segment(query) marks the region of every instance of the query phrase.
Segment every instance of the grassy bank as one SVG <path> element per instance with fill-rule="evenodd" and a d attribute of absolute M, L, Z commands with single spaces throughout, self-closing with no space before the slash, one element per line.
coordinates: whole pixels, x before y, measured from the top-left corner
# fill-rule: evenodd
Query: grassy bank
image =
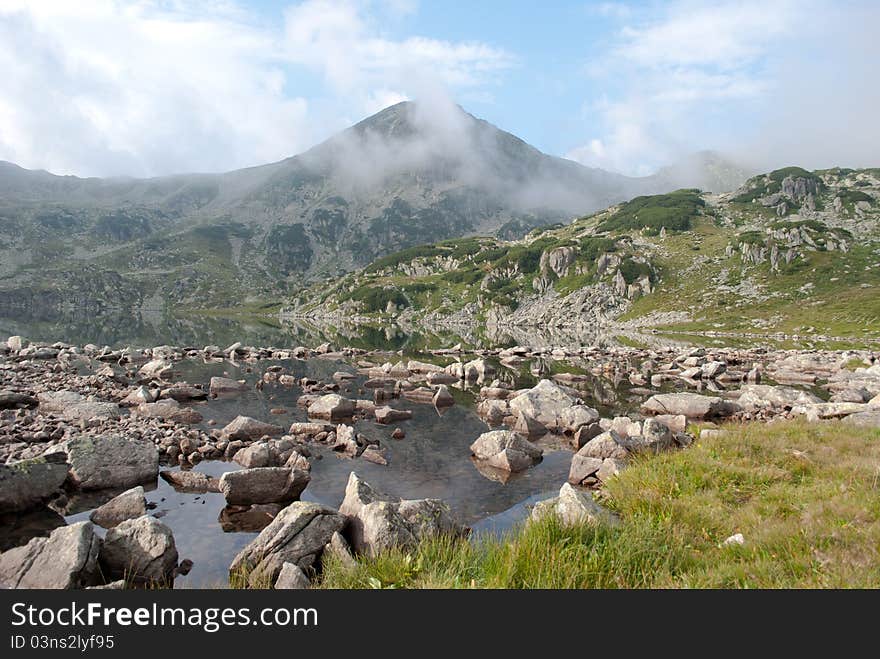
<path fill-rule="evenodd" d="M 724 438 L 698 442 L 687 450 L 640 458 L 607 486 L 606 505 L 619 513 L 622 522 L 614 528 L 583 526 L 565 529 L 554 518 L 515 529 L 502 538 L 472 542 L 437 539 L 424 542 L 414 553 L 391 552 L 350 567 L 331 561 L 325 568 L 322 586 L 330 588 L 424 587 L 429 588 L 475 588 L 810 587 L 880 587 L 880 430 L 861 429 L 841 423 L 787 423 L 743 425 Z M 736 533 L 744 534 L 745 545 L 723 546 L 724 539 Z"/>

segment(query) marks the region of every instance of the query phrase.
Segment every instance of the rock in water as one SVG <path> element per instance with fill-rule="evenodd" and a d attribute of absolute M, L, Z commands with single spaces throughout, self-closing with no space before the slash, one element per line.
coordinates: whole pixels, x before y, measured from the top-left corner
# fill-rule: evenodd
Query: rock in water
<path fill-rule="evenodd" d="M 446 504 L 436 499 L 401 500 L 378 492 L 352 472 L 349 478 L 340 512 L 350 519 L 350 537 L 354 551 L 374 555 L 393 547 L 408 549 L 414 548 L 420 539 L 443 534 L 462 535 L 467 532 L 454 518 Z"/>
<path fill-rule="evenodd" d="M 265 423 L 248 416 L 239 415 L 225 427 L 221 430 L 224 438 L 229 440 L 244 439 L 256 439 L 266 435 L 274 436 L 283 434 L 284 430 L 282 427 L 273 424 Z"/>
<path fill-rule="evenodd" d="M 476 458 L 495 468 L 513 472 L 525 470 L 541 459 L 543 451 L 514 431 L 498 430 L 484 433 L 469 447 Z"/>
<path fill-rule="evenodd" d="M 177 491 L 194 493 L 209 492 L 219 492 L 219 480 L 204 473 L 193 471 L 182 471 L 162 471 L 159 475 Z"/>
<path fill-rule="evenodd" d="M 310 481 L 310 476 L 307 471 L 285 467 L 270 467 L 247 469 L 224 473 L 219 482 L 219 488 L 229 505 L 245 505 L 288 502 L 298 498 Z"/>
<path fill-rule="evenodd" d="M 100 526 L 107 529 L 113 528 L 125 520 L 137 518 L 146 514 L 146 500 L 143 486 L 136 486 L 115 497 L 92 512 L 89 517 L 91 521 Z"/>
<path fill-rule="evenodd" d="M 535 387 L 513 398 L 509 402 L 512 413 L 522 412 L 529 415 L 549 430 L 554 430 L 564 425 L 563 417 L 572 406 L 577 404 L 578 400 L 554 382 L 545 379 L 540 381 Z"/>
<path fill-rule="evenodd" d="M 67 478 L 69 467 L 64 453 L 53 453 L 42 457 L 28 459 L 6 465 L 0 465 L 0 513 L 19 512 L 33 508 L 49 498 L 61 488 Z"/>
<path fill-rule="evenodd" d="M 248 390 L 248 385 L 228 378 L 220 377 L 212 377 L 210 381 L 209 388 L 210 394 L 213 396 L 226 393 L 239 392 Z"/>
<path fill-rule="evenodd" d="M 291 563 L 303 569 L 310 569 L 320 557 L 325 545 L 331 541 L 334 533 L 339 532 L 346 526 L 346 518 L 338 512 L 325 506 L 310 502 L 294 502 L 279 512 L 271 523 L 262 530 L 258 536 L 237 555 L 230 566 L 230 572 L 244 570 L 248 576 L 248 582 L 252 587 L 268 583 L 274 585 L 285 563 Z"/>
<path fill-rule="evenodd" d="M 94 532 L 94 526 L 89 522 L 80 522 L 56 529 L 47 537 L 34 538 L 27 545 L 14 548 L 0 554 L 0 588 L 65 589 L 77 589 L 102 584 L 98 562 L 101 540 Z"/>
<path fill-rule="evenodd" d="M 71 481 L 83 490 L 130 487 L 142 483 L 155 481 L 158 474 L 158 451 L 154 445 L 145 441 L 129 440 L 119 435 L 108 435 L 100 437 L 82 436 L 68 440 L 62 446 L 68 457 Z"/>
<path fill-rule="evenodd" d="M 349 418 L 354 414 L 356 406 L 355 402 L 336 394 L 328 394 L 319 398 L 310 404 L 308 408 L 308 417 L 313 418 L 324 419 L 332 421 L 337 421 Z"/>
<path fill-rule="evenodd" d="M 103 572 L 110 578 L 116 579 L 123 578 L 129 582 L 140 583 L 169 584 L 173 581 L 173 571 L 177 564 L 178 554 L 171 529 L 154 517 L 145 515 L 138 518 L 124 521 L 115 527 L 108 530 L 100 553 L 99 559 Z"/>

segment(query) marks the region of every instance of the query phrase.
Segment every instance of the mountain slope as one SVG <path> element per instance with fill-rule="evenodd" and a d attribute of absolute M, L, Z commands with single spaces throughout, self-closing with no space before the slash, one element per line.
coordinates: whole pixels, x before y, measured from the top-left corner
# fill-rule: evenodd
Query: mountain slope
<path fill-rule="evenodd" d="M 244 307 L 279 302 L 308 283 L 343 274 L 395 250 L 444 239 L 482 234 L 516 239 L 534 227 L 563 221 L 636 195 L 664 191 L 698 177 L 698 172 L 675 170 L 637 180 L 543 154 L 516 137 L 470 115 L 457 106 L 429 107 L 407 102 L 383 110 L 304 153 L 273 164 L 220 174 L 191 174 L 148 179 L 85 179 L 24 170 L 8 163 L 0 163 L 0 305 L 26 307 L 32 304 L 130 306 Z"/>
<path fill-rule="evenodd" d="M 557 228 L 535 230 L 520 241 L 474 238 L 417 247 L 379 259 L 363 270 L 326 285 L 316 286 L 292 301 L 288 314 L 337 322 L 354 319 L 440 326 L 448 323 L 490 333 L 500 328 L 529 327 L 541 334 L 552 328 L 569 328 L 571 336 L 613 326 L 665 328 L 683 331 L 780 332 L 862 338 L 880 333 L 880 169 L 810 171 L 792 167 L 751 178 L 738 191 L 717 195 L 686 188 L 673 193 L 639 197 Z"/>

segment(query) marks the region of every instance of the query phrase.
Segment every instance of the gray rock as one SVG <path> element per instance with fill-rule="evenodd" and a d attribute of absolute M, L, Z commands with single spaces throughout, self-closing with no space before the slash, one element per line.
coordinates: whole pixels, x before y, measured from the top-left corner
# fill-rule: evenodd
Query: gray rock
<path fill-rule="evenodd" d="M 610 479 L 619 474 L 626 466 L 626 462 L 622 460 L 614 458 L 608 458 L 604 459 L 600 468 L 595 472 L 595 476 L 603 483 L 605 483 Z"/>
<path fill-rule="evenodd" d="M 223 394 L 240 392 L 248 390 L 248 385 L 229 378 L 219 377 L 216 376 L 211 378 L 209 385 L 209 391 L 212 396 Z"/>
<path fill-rule="evenodd" d="M 40 411 L 44 413 L 63 413 L 65 409 L 71 406 L 85 401 L 82 395 L 76 392 L 68 390 L 42 392 L 37 394 L 37 398 L 39 402 Z"/>
<path fill-rule="evenodd" d="M 271 523 L 262 530 L 259 535 L 238 554 L 230 565 L 231 572 L 240 570 L 247 574 L 249 585 L 256 586 L 268 583 L 274 585 L 285 563 L 291 563 L 303 569 L 310 569 L 320 557 L 326 544 L 330 542 L 334 533 L 342 531 L 347 522 L 346 517 L 331 508 L 311 502 L 294 502 L 278 513 Z"/>
<path fill-rule="evenodd" d="M 579 449 L 576 455 L 584 457 L 603 459 L 612 458 L 623 460 L 627 459 L 629 452 L 623 444 L 624 438 L 611 429 L 596 436 Z"/>
<path fill-rule="evenodd" d="M 101 542 L 90 522 L 80 522 L 56 529 L 47 537 L 36 537 L 26 545 L 14 548 L 0 554 L 0 588 L 67 589 L 79 589 L 103 583 L 98 565 L 98 558 Z"/>
<path fill-rule="evenodd" d="M 143 486 L 137 486 L 122 493 L 96 509 L 90 514 L 89 519 L 96 524 L 107 529 L 113 528 L 125 520 L 137 518 L 147 513 L 145 495 Z"/>
<path fill-rule="evenodd" d="M 274 585 L 274 589 L 307 589 L 311 587 L 311 583 L 303 570 L 298 565 L 288 562 L 284 562 Z"/>
<path fill-rule="evenodd" d="M 202 422 L 203 416 L 197 411 L 188 407 L 182 407 L 175 399 L 164 399 L 159 401 L 151 403 L 141 403 L 136 409 L 137 415 L 146 418 L 157 418 L 184 424 L 194 424 Z"/>
<path fill-rule="evenodd" d="M 408 549 L 415 547 L 420 539 L 440 535 L 462 536 L 466 531 L 453 517 L 447 504 L 435 499 L 401 500 L 378 492 L 352 472 L 348 482 L 340 512 L 350 519 L 350 537 L 352 546 L 356 552 L 374 555 L 393 547 Z"/>
<path fill-rule="evenodd" d="M 137 518 L 124 521 L 107 531 L 99 557 L 103 573 L 113 579 L 123 579 L 131 583 L 150 583 L 164 585 L 172 583 L 178 558 L 178 554 L 171 529 L 154 517 L 147 515 Z"/>
<path fill-rule="evenodd" d="M 470 447 L 473 454 L 477 459 L 485 461 L 490 466 L 512 472 L 521 471 L 530 467 L 543 456 L 543 451 L 514 431 L 497 430 L 484 433 L 477 438 Z"/>
<path fill-rule="evenodd" d="M 154 445 L 145 441 L 127 439 L 117 435 L 107 435 L 99 437 L 83 436 L 73 438 L 63 443 L 63 449 L 67 454 L 70 467 L 70 477 L 73 484 L 84 490 L 131 487 L 137 484 L 154 481 L 158 474 L 158 451 Z"/>
<path fill-rule="evenodd" d="M 311 477 L 307 471 L 282 467 L 246 469 L 224 473 L 219 480 L 219 489 L 229 505 L 243 505 L 287 502 L 297 499 L 308 484 Z"/>
<path fill-rule="evenodd" d="M 273 454 L 267 442 L 255 442 L 255 443 L 236 452 L 232 459 L 246 469 L 270 467 L 276 466 Z"/>
<path fill-rule="evenodd" d="M 377 423 L 387 424 L 405 420 L 411 419 L 413 414 L 411 410 L 400 410 L 392 408 L 389 405 L 375 408 L 374 413 Z"/>
<path fill-rule="evenodd" d="M 262 422 L 251 417 L 240 415 L 224 427 L 221 432 L 223 437 L 228 440 L 240 440 L 257 439 L 264 436 L 275 436 L 283 434 L 284 430 L 281 426 Z"/>
<path fill-rule="evenodd" d="M 615 523 L 616 519 L 610 512 L 596 503 L 591 493 L 577 490 L 568 483 L 565 483 L 560 490 L 559 497 L 539 502 L 534 507 L 531 514 L 531 520 L 538 520 L 549 514 L 556 514 L 562 523 L 566 525 Z"/>
<path fill-rule="evenodd" d="M 348 542 L 341 533 L 337 532 L 332 535 L 330 542 L 324 547 L 324 558 L 333 557 L 340 561 L 344 565 L 351 567 L 357 562 L 352 553 L 351 547 Z"/>
<path fill-rule="evenodd" d="M 343 397 L 337 394 L 330 394 L 320 397 L 310 404 L 308 408 L 308 417 L 336 421 L 349 418 L 354 414 L 356 406 L 354 401 Z"/>
<path fill-rule="evenodd" d="M 874 409 L 855 413 L 846 417 L 844 421 L 860 426 L 867 427 L 880 428 L 880 410 Z"/>
<path fill-rule="evenodd" d="M 38 406 L 38 399 L 29 395 L 21 393 L 8 391 L 0 391 L 0 409 L 31 408 Z"/>
<path fill-rule="evenodd" d="M 64 453 L 54 453 L 41 457 L 28 459 L 0 466 L 0 513 L 19 512 L 34 508 L 49 498 L 61 488 L 67 478 L 69 467 Z"/>
<path fill-rule="evenodd" d="M 435 407 L 446 407 L 454 405 L 454 399 L 446 384 L 440 384 L 437 389 L 433 397 L 432 401 Z"/>
<path fill-rule="evenodd" d="M 681 415 L 691 419 L 704 419 L 729 416 L 738 410 L 739 406 L 734 403 L 715 397 L 692 393 L 670 393 L 651 396 L 641 407 L 641 411 L 645 414 L 658 415 L 662 414 Z"/>
<path fill-rule="evenodd" d="M 595 476 L 603 464 L 603 459 L 581 455 L 580 453 L 573 455 L 568 478 L 568 483 L 575 485 L 581 485 L 587 483 L 588 479 Z"/>
<path fill-rule="evenodd" d="M 560 427 L 563 423 L 562 419 L 567 410 L 577 403 L 577 399 L 551 380 L 543 379 L 534 387 L 509 400 L 510 409 L 512 413 L 523 412 L 531 416 L 547 428 L 552 430 Z"/>
<path fill-rule="evenodd" d="M 186 470 L 178 471 L 162 471 L 159 475 L 177 491 L 190 493 L 219 492 L 219 480 L 201 472 Z"/>

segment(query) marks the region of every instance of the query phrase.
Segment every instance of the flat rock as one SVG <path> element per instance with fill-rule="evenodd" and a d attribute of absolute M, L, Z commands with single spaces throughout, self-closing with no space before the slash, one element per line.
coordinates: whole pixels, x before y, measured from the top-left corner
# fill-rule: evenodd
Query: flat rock
<path fill-rule="evenodd" d="M 130 440 L 118 435 L 106 435 L 101 437 L 81 436 L 67 440 L 62 446 L 67 455 L 70 466 L 70 477 L 73 484 L 84 490 L 131 487 L 137 484 L 154 481 L 158 474 L 158 451 L 152 443 L 139 440 Z"/>
<path fill-rule="evenodd" d="M 308 471 L 283 467 L 269 467 L 248 469 L 224 473 L 219 480 L 219 489 L 229 505 L 242 505 L 290 502 L 298 498 L 309 482 L 311 477 Z"/>
<path fill-rule="evenodd" d="M 210 476 L 204 473 L 190 470 L 181 470 L 179 471 L 162 471 L 159 475 L 177 491 L 183 492 L 194 493 L 219 492 L 219 479 Z"/>
<path fill-rule="evenodd" d="M 251 417 L 240 415 L 223 428 L 221 432 L 223 437 L 228 440 L 249 440 L 256 439 L 266 436 L 276 436 L 284 433 L 284 429 L 280 426 L 273 424 L 265 423 Z"/>
<path fill-rule="evenodd" d="M 691 419 L 705 419 L 729 416 L 737 411 L 738 405 L 717 397 L 691 393 L 671 393 L 667 394 L 655 394 L 642 404 L 641 410 L 644 414 L 659 415 L 682 415 Z"/>

